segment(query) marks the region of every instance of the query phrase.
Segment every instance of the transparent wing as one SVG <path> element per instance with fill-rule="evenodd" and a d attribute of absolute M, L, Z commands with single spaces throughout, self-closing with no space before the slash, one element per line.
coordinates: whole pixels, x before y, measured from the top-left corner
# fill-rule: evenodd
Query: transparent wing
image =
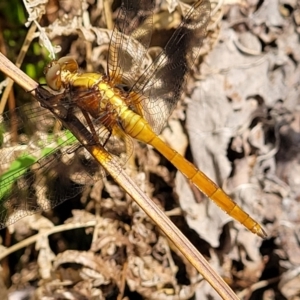
<path fill-rule="evenodd" d="M 134 75 L 138 74 L 143 60 L 149 46 L 151 40 L 153 23 L 152 19 L 154 4 L 155 0 L 124 0 L 118 11 L 118 14 L 111 38 L 108 57 L 107 66 L 109 80 L 114 84 L 123 83 L 130 85 L 135 81 Z M 139 46 L 135 47 L 135 40 L 139 42 Z"/>
<path fill-rule="evenodd" d="M 140 99 L 136 101 L 136 109 L 150 124 L 156 133 L 160 133 L 166 121 L 175 107 L 179 99 L 185 84 L 188 71 L 197 58 L 201 46 L 206 34 L 206 30 L 210 17 L 210 4 L 209 0 L 200 0 L 193 6 L 190 9 L 179 26 L 174 33 L 165 47 L 153 63 L 143 74 L 134 85 L 132 90 L 135 94 L 142 95 Z"/>
<path fill-rule="evenodd" d="M 15 110 L 13 119 L 10 113 L 1 115 L 1 121 L 2 141 L 0 151 L 0 229 L 15 222 L 21 218 L 38 211 L 47 210 L 80 193 L 85 185 L 93 183 L 99 171 L 98 166 L 82 146 L 81 148 L 76 140 L 68 131 L 62 130 L 56 131 L 56 119 L 49 111 L 37 106 L 26 105 Z M 13 139 L 13 131 L 17 132 L 18 140 Z"/>

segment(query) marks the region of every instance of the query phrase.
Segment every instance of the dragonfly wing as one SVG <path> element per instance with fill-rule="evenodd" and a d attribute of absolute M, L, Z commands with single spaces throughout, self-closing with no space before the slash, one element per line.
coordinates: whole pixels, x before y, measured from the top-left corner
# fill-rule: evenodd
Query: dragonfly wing
<path fill-rule="evenodd" d="M 61 130 L 59 134 L 50 133 L 50 128 L 54 127 L 55 118 L 51 113 L 40 107 L 34 107 L 26 105 L 14 111 L 15 115 L 12 120 L 10 115 L 6 114 L 1 116 L 1 125 L 5 130 L 6 134 L 2 134 L 2 141 L 0 152 L 0 229 L 15 222 L 19 219 L 27 215 L 40 211 L 50 209 L 66 200 L 75 196 L 82 190 L 85 184 L 92 184 L 96 176 L 94 176 L 97 172 L 97 165 L 83 147 L 79 147 L 75 138 L 69 133 Z M 22 140 L 12 144 L 10 133 L 13 126 L 18 133 L 22 132 Z"/>
<path fill-rule="evenodd" d="M 200 48 L 206 35 L 206 30 L 210 17 L 210 2 L 207 0 L 200 0 L 193 6 L 189 10 L 167 44 L 150 67 L 144 73 L 135 84 L 132 89 L 136 93 L 145 96 L 137 105 L 136 109 L 150 124 L 156 133 L 160 133 L 166 121 L 175 107 L 179 99 L 185 84 L 188 71 L 196 59 L 199 54 Z"/>
<path fill-rule="evenodd" d="M 134 80 L 133 76 L 138 73 L 150 43 L 152 34 L 153 23 L 152 19 L 154 4 L 155 0 L 124 0 L 118 12 L 118 14 L 111 38 L 109 47 L 109 51 L 107 63 L 107 67 L 109 79 L 113 84 L 124 83 L 130 85 Z"/>

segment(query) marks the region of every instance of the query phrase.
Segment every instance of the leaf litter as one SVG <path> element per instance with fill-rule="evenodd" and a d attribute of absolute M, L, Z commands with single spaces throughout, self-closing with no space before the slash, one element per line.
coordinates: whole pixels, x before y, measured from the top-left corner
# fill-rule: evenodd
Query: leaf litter
<path fill-rule="evenodd" d="M 242 299 L 298 299 L 300 249 L 299 244 L 300 188 L 299 142 L 300 56 L 299 48 L 300 20 L 300 1 L 247 0 L 221 1 L 219 8 L 212 18 L 201 62 L 194 67 L 194 76 L 190 77 L 185 96 L 171 117 L 170 124 L 162 134 L 166 141 L 193 160 L 195 164 L 228 192 L 238 204 L 265 226 L 269 238 L 264 242 L 232 220 L 194 188 L 160 156 L 149 147 L 135 143 L 135 157 L 128 163 L 127 170 L 139 185 L 172 219 L 238 294 Z M 109 177 L 101 183 L 86 189 L 80 199 L 70 200 L 44 215 L 48 218 L 35 215 L 23 219 L 11 227 L 11 233 L 19 244 L 37 232 L 35 243 L 25 244 L 22 254 L 14 254 L 10 269 L 10 297 L 21 291 L 38 299 L 134 299 L 138 294 L 142 299 L 218 299 L 217 295 L 178 251 L 128 196 Z M 50 25 L 43 27 L 51 38 L 81 63 L 87 60 L 86 67 L 95 71 L 104 69 L 109 36 L 109 31 L 105 27 L 102 2 L 92 5 L 92 1 L 64 1 L 63 5 L 57 7 L 56 15 L 47 14 Z M 160 47 L 160 33 L 167 25 L 164 19 L 156 18 L 155 40 Z M 168 5 L 163 2 L 158 4 L 154 12 L 158 16 L 175 6 L 175 0 Z M 48 233 L 60 222 L 60 218 L 66 219 L 57 232 Z M 86 21 L 87 9 L 90 5 L 90 20 Z M 72 211 L 72 216 L 65 211 Z M 88 41 L 84 46 L 82 40 Z"/>

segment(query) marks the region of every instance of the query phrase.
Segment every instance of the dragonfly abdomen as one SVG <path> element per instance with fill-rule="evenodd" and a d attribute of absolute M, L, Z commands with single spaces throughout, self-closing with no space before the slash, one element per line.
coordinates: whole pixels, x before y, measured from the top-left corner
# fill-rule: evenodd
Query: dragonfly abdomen
<path fill-rule="evenodd" d="M 151 128 L 149 124 L 146 120 L 136 113 L 131 110 L 125 105 L 124 104 L 125 109 L 123 110 L 119 116 L 120 117 L 123 129 L 127 134 L 133 138 L 145 143 L 150 143 L 151 145 L 151 141 L 156 137 L 156 135 Z"/>
<path fill-rule="evenodd" d="M 176 151 L 171 148 L 156 135 L 152 130 L 149 124 L 142 117 L 127 108 L 121 115 L 122 117 L 125 132 L 134 138 L 151 145 L 165 157 L 189 180 L 201 191 L 212 200 L 224 211 L 242 224 L 254 233 L 262 237 L 266 237 L 266 234 L 260 225 L 245 212 L 219 187 L 213 181 Z"/>
<path fill-rule="evenodd" d="M 215 183 L 201 171 L 188 161 L 176 151 L 171 148 L 157 136 L 149 143 L 164 156 L 189 180 L 201 191 L 212 200 L 224 211 L 233 218 L 237 220 L 251 231 L 256 234 L 264 238 L 266 234 L 260 225 L 253 219 L 240 207 Z"/>

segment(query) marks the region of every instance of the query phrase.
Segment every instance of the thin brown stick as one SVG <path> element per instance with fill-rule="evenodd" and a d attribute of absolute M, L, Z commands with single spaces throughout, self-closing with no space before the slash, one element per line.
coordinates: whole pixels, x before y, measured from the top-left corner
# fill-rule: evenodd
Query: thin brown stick
<path fill-rule="evenodd" d="M 36 30 L 36 23 L 33 22 L 31 25 L 30 29 L 29 29 L 27 34 L 20 52 L 18 56 L 17 60 L 15 64 L 18 67 L 20 67 L 27 52 L 33 38 L 34 34 L 34 33 Z M 11 91 L 11 89 L 14 83 L 15 82 L 9 79 L 8 82 L 8 83 L 3 93 L 0 103 L 0 114 L 2 114 L 4 110 L 7 100 L 8 97 Z"/>

